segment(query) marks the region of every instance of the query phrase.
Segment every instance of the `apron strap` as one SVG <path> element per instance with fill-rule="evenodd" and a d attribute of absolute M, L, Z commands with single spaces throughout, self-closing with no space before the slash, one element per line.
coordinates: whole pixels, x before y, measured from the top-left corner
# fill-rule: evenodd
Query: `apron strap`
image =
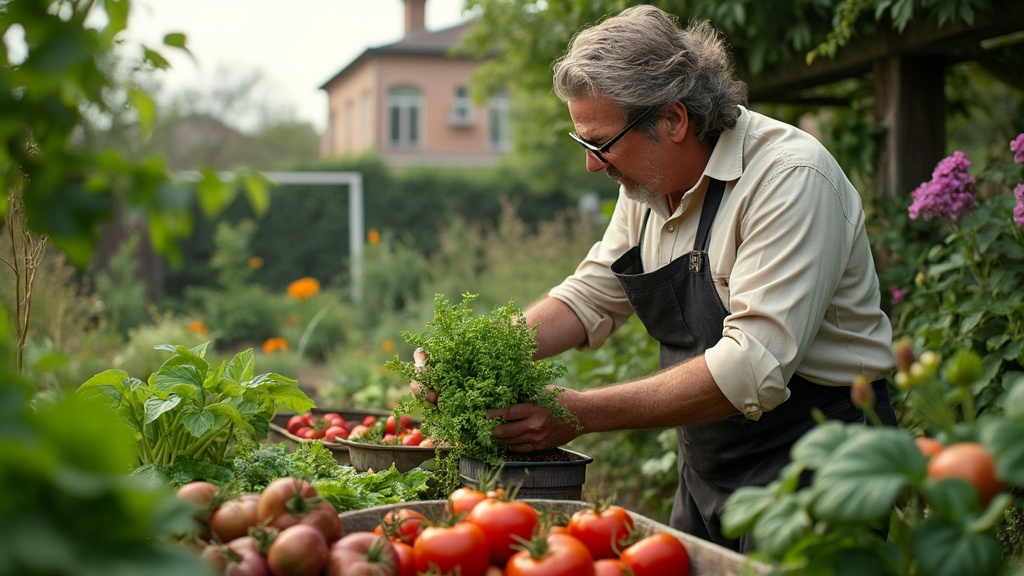
<path fill-rule="evenodd" d="M 646 228 L 651 212 L 651 208 L 648 208 L 645 213 L 641 227 L 639 239 L 637 245 L 639 249 L 642 245 L 646 230 Z"/>
<path fill-rule="evenodd" d="M 694 251 L 706 251 L 708 246 L 710 235 L 710 231 L 723 196 L 725 185 L 724 181 L 711 178 L 704 200 L 694 246 Z"/>

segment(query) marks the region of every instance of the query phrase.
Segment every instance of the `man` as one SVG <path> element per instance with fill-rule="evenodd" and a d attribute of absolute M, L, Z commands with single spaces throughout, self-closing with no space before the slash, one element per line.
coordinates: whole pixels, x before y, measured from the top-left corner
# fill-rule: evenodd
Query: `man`
<path fill-rule="evenodd" d="M 597 348 L 635 312 L 660 345 L 661 371 L 637 380 L 585 391 L 563 390 L 557 400 L 578 418 L 584 433 L 629 429 L 677 427 L 679 443 L 679 486 L 670 522 L 674 527 L 743 552 L 753 547 L 748 537 L 732 542 L 720 533 L 721 506 L 737 487 L 770 483 L 788 461 L 791 444 L 814 426 L 812 406 L 833 418 L 860 422 L 864 415 L 850 402 L 850 385 L 858 375 L 874 382 L 880 416 L 889 424 L 896 424 L 883 379 L 894 366 L 890 321 L 883 312 L 859 196 L 831 155 L 807 133 L 744 108 L 746 85 L 733 78 L 733 63 L 721 37 L 704 21 L 681 30 L 676 18 L 652 6 L 636 6 L 579 33 L 554 68 L 554 91 L 567 103 L 576 131 L 569 135 L 585 148 L 588 171 L 605 171 L 622 188 L 606 233 L 570 277 L 525 312 L 527 320 L 538 327 L 538 359 L 574 348 Z M 532 404 L 518 404 L 490 414 L 506 421 L 494 429 L 494 437 L 518 452 L 563 446 L 578 435 L 573 425 Z"/>

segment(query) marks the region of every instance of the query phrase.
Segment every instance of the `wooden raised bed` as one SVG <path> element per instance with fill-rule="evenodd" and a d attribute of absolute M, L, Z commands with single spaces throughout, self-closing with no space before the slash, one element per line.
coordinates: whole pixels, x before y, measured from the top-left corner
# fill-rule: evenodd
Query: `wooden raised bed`
<path fill-rule="evenodd" d="M 692 576 L 762 576 L 770 573 L 770 567 L 734 551 L 679 531 L 636 513 L 630 512 L 636 527 L 646 533 L 668 533 L 681 541 L 689 553 Z M 423 513 L 428 516 L 443 514 L 447 500 L 432 500 L 430 501 L 401 503 L 355 511 L 340 513 L 345 533 L 360 531 L 371 531 L 379 524 L 386 513 L 399 508 L 409 508 Z M 590 505 L 582 501 L 523 499 L 538 510 L 547 510 L 568 515 L 579 510 L 587 509 Z"/>

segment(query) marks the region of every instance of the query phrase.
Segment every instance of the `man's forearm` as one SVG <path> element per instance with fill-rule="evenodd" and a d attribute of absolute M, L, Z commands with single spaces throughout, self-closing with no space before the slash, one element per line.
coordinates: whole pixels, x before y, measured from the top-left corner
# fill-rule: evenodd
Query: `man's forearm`
<path fill-rule="evenodd" d="M 568 305 L 558 299 L 548 296 L 538 301 L 525 310 L 524 315 L 529 325 L 537 327 L 538 352 L 534 355 L 534 359 L 547 358 L 586 343 L 586 331 L 576 315 Z"/>

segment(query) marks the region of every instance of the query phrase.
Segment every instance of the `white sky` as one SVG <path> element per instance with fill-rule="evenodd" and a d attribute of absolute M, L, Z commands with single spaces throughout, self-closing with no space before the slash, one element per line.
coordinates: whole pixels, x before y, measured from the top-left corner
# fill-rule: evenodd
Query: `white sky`
<path fill-rule="evenodd" d="M 146 43 L 170 60 L 173 68 L 159 75 L 167 89 L 208 87 L 217 83 L 217 74 L 229 70 L 236 79 L 258 71 L 262 78 L 261 86 L 274 92 L 268 95 L 269 102 L 294 109 L 299 120 L 309 121 L 319 130 L 323 130 L 327 114 L 326 94 L 318 88 L 366 49 L 399 41 L 404 33 L 404 0 L 134 0 L 127 32 L 129 41 Z M 462 22 L 463 0 L 428 0 L 426 6 L 426 28 L 431 31 L 446 28 Z M 187 37 L 187 44 L 195 62 L 177 50 L 161 47 L 164 34 L 182 31 Z"/>

